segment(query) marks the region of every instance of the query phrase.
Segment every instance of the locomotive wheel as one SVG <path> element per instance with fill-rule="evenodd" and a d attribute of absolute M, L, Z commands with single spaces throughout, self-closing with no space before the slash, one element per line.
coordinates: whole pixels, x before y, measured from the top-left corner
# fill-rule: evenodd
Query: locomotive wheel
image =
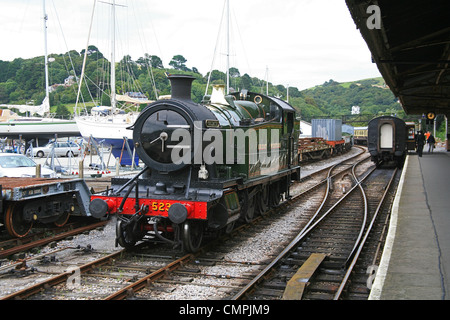
<path fill-rule="evenodd" d="M 268 211 L 269 207 L 269 198 L 268 187 L 265 185 L 264 185 L 259 193 L 255 196 L 256 200 L 256 208 L 257 212 L 261 215 L 265 214 Z"/>
<path fill-rule="evenodd" d="M 271 191 L 270 192 L 270 206 L 272 207 L 276 207 L 280 202 L 282 198 L 282 196 L 280 193 L 279 183 L 277 182 L 270 187 Z"/>
<path fill-rule="evenodd" d="M 252 221 L 255 217 L 256 199 L 256 197 L 252 197 L 248 202 L 247 204 L 247 208 L 246 213 L 244 218 L 247 223 Z"/>
<path fill-rule="evenodd" d="M 33 225 L 33 221 L 27 221 L 23 218 L 22 214 L 23 210 L 23 205 L 16 203 L 8 206 L 4 219 L 4 223 L 7 230 L 10 235 L 14 237 L 21 238 L 26 236 L 30 231 Z"/>
<path fill-rule="evenodd" d="M 60 216 L 59 216 L 57 220 L 54 222 L 55 226 L 60 227 L 64 226 L 67 222 L 69 218 L 70 214 L 69 212 L 65 212 Z"/>
<path fill-rule="evenodd" d="M 257 196 L 252 197 L 249 199 L 248 191 L 244 191 L 242 195 L 242 198 L 240 202 L 241 208 L 241 219 L 243 219 L 247 223 L 251 222 L 255 217 L 256 207 L 256 200 Z"/>
<path fill-rule="evenodd" d="M 235 225 L 235 221 L 231 222 L 233 223 L 228 224 L 225 228 L 225 234 L 231 234 L 231 233 L 233 230 Z"/>
<path fill-rule="evenodd" d="M 183 226 L 183 245 L 185 250 L 189 252 L 197 252 L 200 247 L 203 237 L 203 230 L 204 232 L 203 224 L 198 222 L 186 221 Z"/>
<path fill-rule="evenodd" d="M 133 233 L 132 228 L 129 227 L 129 224 L 127 224 L 123 221 L 119 219 L 118 218 L 116 225 L 116 239 L 119 245 L 123 247 L 123 248 L 130 249 L 134 247 L 137 241 L 134 236 Z"/>

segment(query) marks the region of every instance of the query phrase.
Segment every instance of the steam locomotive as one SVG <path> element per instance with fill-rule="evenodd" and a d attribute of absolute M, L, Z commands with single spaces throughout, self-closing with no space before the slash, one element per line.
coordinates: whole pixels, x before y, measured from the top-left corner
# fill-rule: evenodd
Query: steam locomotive
<path fill-rule="evenodd" d="M 263 214 L 289 196 L 289 188 L 292 182 L 300 179 L 300 168 L 298 164 L 298 139 L 300 127 L 293 107 L 280 99 L 246 91 L 225 95 L 223 85 L 214 86 L 212 94 L 208 96 L 199 104 L 191 101 L 191 89 L 193 77 L 185 75 L 169 75 L 172 93 L 170 99 L 156 101 L 143 110 L 132 127 L 136 152 L 145 165 L 144 169 L 135 176 L 112 178 L 110 189 L 103 193 L 91 196 L 90 211 L 93 216 L 100 217 L 109 214 L 117 214 L 116 231 L 116 245 L 131 249 L 140 241 L 162 241 L 189 252 L 197 252 L 206 233 L 221 231 L 230 232 L 237 221 L 249 222 L 258 215 Z"/>

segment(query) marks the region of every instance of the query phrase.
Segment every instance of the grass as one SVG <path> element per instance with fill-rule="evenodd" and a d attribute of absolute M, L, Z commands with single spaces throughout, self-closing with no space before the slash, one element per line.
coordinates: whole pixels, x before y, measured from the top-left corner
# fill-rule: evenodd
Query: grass
<path fill-rule="evenodd" d="M 381 77 L 376 77 L 378 78 L 373 78 L 363 79 L 355 81 L 347 82 L 340 83 L 341 86 L 345 88 L 349 88 L 351 84 L 356 84 L 366 80 L 376 80 L 376 83 L 373 83 L 373 85 L 383 86 L 385 83 L 384 79 Z"/>
<path fill-rule="evenodd" d="M 80 110 L 84 109 L 85 105 L 87 107 L 93 107 L 97 105 L 99 105 L 98 104 L 91 101 L 90 102 L 82 103 L 78 103 L 78 107 Z M 61 104 L 65 106 L 70 113 L 71 114 L 75 113 L 74 112 L 75 103 L 70 103 L 66 104 Z M 51 106 L 50 111 L 51 113 L 55 113 L 57 108 L 57 106 Z"/>

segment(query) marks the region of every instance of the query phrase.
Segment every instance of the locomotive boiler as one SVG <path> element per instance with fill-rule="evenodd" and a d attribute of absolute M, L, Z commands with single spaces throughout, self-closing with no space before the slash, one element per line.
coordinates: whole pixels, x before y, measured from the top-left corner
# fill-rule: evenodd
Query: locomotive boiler
<path fill-rule="evenodd" d="M 117 214 L 116 243 L 125 248 L 133 247 L 139 241 L 162 241 L 194 253 L 200 246 L 205 233 L 213 233 L 219 231 L 230 231 L 237 221 L 248 222 L 258 215 L 263 214 L 289 196 L 289 188 L 292 181 L 300 179 L 300 169 L 297 156 L 299 129 L 299 122 L 296 118 L 294 108 L 281 99 L 245 91 L 224 95 L 224 86 L 214 86 L 213 92 L 199 104 L 191 101 L 191 85 L 195 78 L 185 75 L 170 75 L 172 98 L 154 102 L 145 108 L 131 128 L 136 151 L 146 167 L 136 176 L 111 178 L 111 189 L 91 197 L 90 210 L 94 216 Z"/>

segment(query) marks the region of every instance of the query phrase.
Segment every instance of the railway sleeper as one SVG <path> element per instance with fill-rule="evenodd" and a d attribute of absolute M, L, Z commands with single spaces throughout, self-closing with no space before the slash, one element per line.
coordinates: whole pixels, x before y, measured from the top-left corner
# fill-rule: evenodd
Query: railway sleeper
<path fill-rule="evenodd" d="M 337 282 L 341 281 L 342 277 L 340 274 L 332 274 L 320 273 L 320 272 L 316 275 L 315 279 L 316 281 L 323 282 Z"/>
<path fill-rule="evenodd" d="M 342 274 L 346 271 L 343 268 L 346 258 L 344 258 L 336 259 L 336 257 L 332 257 L 333 261 L 326 261 L 324 262 L 320 271 L 325 273 L 332 274 Z"/>
<path fill-rule="evenodd" d="M 266 281 L 265 280 L 263 287 L 266 289 L 271 289 L 284 291 L 286 286 L 286 281 L 283 279 L 279 279 L 281 278 L 277 277 Z"/>
<path fill-rule="evenodd" d="M 336 282 L 320 281 L 315 281 L 308 286 L 307 290 L 307 294 L 316 293 L 321 293 L 334 294 L 338 289 L 340 285 L 340 281 Z"/>
<path fill-rule="evenodd" d="M 366 284 L 362 285 L 360 284 L 356 284 L 352 281 L 351 285 L 349 287 L 349 294 L 367 295 L 370 293 L 370 289 L 368 288 Z"/>
<path fill-rule="evenodd" d="M 332 300 L 334 296 L 335 295 L 331 294 L 315 292 L 316 293 L 312 293 L 308 294 L 307 295 L 304 300 Z"/>
<path fill-rule="evenodd" d="M 271 289 L 267 289 L 263 287 L 264 288 L 258 288 L 254 295 L 258 300 L 262 300 L 263 298 L 264 297 L 279 298 L 283 295 L 283 290 L 278 291 L 278 290 Z M 264 296 L 262 297 L 260 296 Z"/>

